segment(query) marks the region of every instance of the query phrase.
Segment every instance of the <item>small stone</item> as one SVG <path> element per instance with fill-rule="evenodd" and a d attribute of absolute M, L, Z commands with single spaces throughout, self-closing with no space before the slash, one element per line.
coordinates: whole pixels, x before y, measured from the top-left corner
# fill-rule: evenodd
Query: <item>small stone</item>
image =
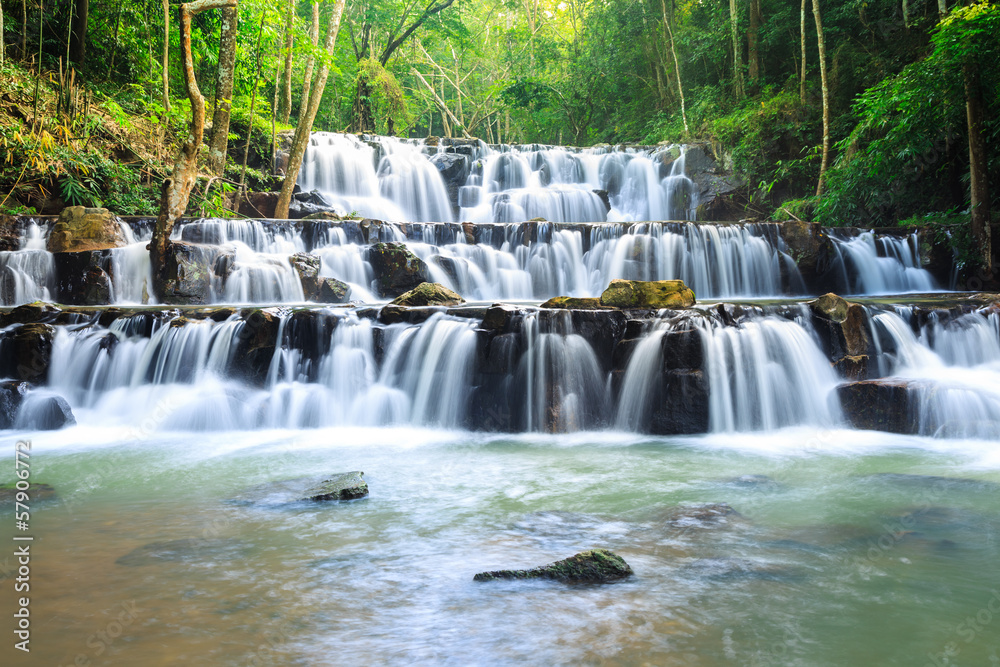
<path fill-rule="evenodd" d="M 474 577 L 474 581 L 512 580 L 523 579 L 549 579 L 567 583 L 607 583 L 627 578 L 633 574 L 633 570 L 621 557 L 606 549 L 596 549 L 579 553 L 569 558 L 547 565 L 527 570 L 504 570 L 478 573 Z"/>
<path fill-rule="evenodd" d="M 340 500 L 350 500 L 364 497 L 369 494 L 368 485 L 362 477 L 364 473 L 360 471 L 355 471 L 334 476 L 321 482 L 305 491 L 305 499 L 313 501 Z"/>

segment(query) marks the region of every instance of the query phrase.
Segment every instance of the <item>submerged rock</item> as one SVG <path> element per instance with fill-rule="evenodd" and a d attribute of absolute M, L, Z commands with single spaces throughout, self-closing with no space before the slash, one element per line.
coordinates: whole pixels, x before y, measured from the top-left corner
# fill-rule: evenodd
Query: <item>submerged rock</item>
<path fill-rule="evenodd" d="M 800 569 L 785 565 L 754 560 L 746 558 L 724 557 L 722 558 L 705 558 L 696 560 L 685 567 L 687 571 L 709 579 L 718 580 L 731 580 L 750 579 L 780 581 L 789 581 L 799 579 L 804 576 Z"/>
<path fill-rule="evenodd" d="M 634 574 L 631 568 L 621 557 L 606 549 L 595 549 L 579 553 L 569 558 L 547 565 L 527 570 L 504 570 L 478 573 L 474 577 L 474 581 L 512 580 L 521 579 L 549 579 L 569 583 L 606 583 L 621 580 Z"/>
<path fill-rule="evenodd" d="M 115 561 L 117 565 L 135 567 L 171 562 L 197 561 L 203 565 L 206 561 L 228 561 L 242 556 L 249 550 L 246 544 L 234 538 L 207 539 L 199 538 L 189 538 L 168 541 L 154 542 L 137 548 Z"/>
<path fill-rule="evenodd" d="M 368 486 L 361 471 L 340 474 L 326 479 L 305 491 L 305 499 L 313 501 L 338 500 L 350 500 L 364 497 L 369 494 Z"/>
<path fill-rule="evenodd" d="M 429 281 L 429 271 L 425 263 L 408 249 L 404 244 L 396 242 L 384 243 L 380 242 L 371 246 L 368 251 L 368 259 L 373 271 L 379 293 L 385 297 L 396 297 Z"/>
<path fill-rule="evenodd" d="M 680 280 L 647 281 L 621 280 L 617 279 L 611 281 L 610 286 L 601 294 L 600 301 L 602 305 L 620 308 L 686 308 L 695 305 L 695 294 Z"/>
<path fill-rule="evenodd" d="M 57 497 L 56 490 L 50 485 L 43 483 L 31 482 L 27 491 L 30 503 L 52 500 Z M 0 484 L 0 505 L 13 505 L 16 501 L 19 490 L 16 486 L 16 481 L 4 484 Z"/>
<path fill-rule="evenodd" d="M 65 398 L 54 394 L 40 395 L 25 396 L 15 422 L 16 428 L 27 430 L 58 430 L 76 424 L 76 420 L 71 408 Z"/>
<path fill-rule="evenodd" d="M 712 503 L 700 505 L 675 507 L 669 510 L 664 518 L 664 522 L 671 528 L 682 529 L 695 527 L 700 528 L 725 524 L 734 519 L 742 518 L 742 515 L 726 503 Z"/>
<path fill-rule="evenodd" d="M 269 506 L 274 507 L 306 501 L 351 500 L 366 497 L 370 491 L 361 471 L 355 471 L 327 476 L 314 476 L 266 483 L 251 488 L 231 499 L 234 504 Z"/>
<path fill-rule="evenodd" d="M 47 249 L 52 253 L 98 250 L 126 246 L 126 240 L 117 219 L 107 208 L 86 208 L 82 206 L 72 206 L 63 209 L 48 238 Z"/>
<path fill-rule="evenodd" d="M 18 412 L 30 388 L 29 384 L 23 381 L 9 380 L 0 382 L 0 429 L 10 429 L 15 427 Z"/>
<path fill-rule="evenodd" d="M 455 292 L 438 283 L 425 282 L 392 300 L 391 305 L 410 307 L 435 306 L 454 306 L 465 303 L 465 299 Z"/>

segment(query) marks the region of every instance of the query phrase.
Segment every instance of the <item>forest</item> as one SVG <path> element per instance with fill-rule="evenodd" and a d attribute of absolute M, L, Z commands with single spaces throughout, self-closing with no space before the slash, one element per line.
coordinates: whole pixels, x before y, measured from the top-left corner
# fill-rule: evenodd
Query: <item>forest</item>
<path fill-rule="evenodd" d="M 476 137 L 490 144 L 537 143 L 580 146 L 711 141 L 744 179 L 739 201 L 746 219 L 806 219 L 852 226 L 930 225 L 948 231 L 964 263 L 990 266 L 990 220 L 1000 188 L 1000 74 L 1000 8 L 996 3 L 905 0 L 497 0 L 325 0 L 201 0 L 185 5 L 169 0 L 3 0 L 0 18 L 0 213 L 51 213 L 68 204 L 103 205 L 120 214 L 155 214 L 161 198 L 161 185 L 184 141 L 190 149 L 189 122 L 200 112 L 187 80 L 204 96 L 205 135 L 193 148 L 192 195 L 177 214 L 230 215 L 240 191 L 281 188 L 270 158 L 278 136 L 295 128 L 408 136 Z M 190 73 L 182 59 L 188 42 Z"/>

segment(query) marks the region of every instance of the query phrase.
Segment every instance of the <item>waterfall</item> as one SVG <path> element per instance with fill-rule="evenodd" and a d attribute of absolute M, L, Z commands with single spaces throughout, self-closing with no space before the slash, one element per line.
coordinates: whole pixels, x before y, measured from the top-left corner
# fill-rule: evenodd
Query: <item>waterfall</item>
<path fill-rule="evenodd" d="M 873 316 L 875 339 L 879 351 L 880 374 L 912 381 L 907 390 L 916 396 L 920 434 L 950 437 L 997 439 L 1000 435 L 1000 317 L 995 313 L 970 313 L 946 322 L 933 318 L 916 333 L 910 322 L 910 314 L 906 308 L 881 312 Z"/>
<path fill-rule="evenodd" d="M 852 294 L 895 294 L 933 291 L 938 289 L 932 276 L 921 265 L 918 236 L 916 232 L 902 238 L 888 235 L 876 235 L 869 231 L 848 239 L 834 233 L 830 234 L 836 253 L 835 263 L 846 292 Z"/>
<path fill-rule="evenodd" d="M 51 300 L 55 285 L 55 264 L 53 255 L 46 250 L 46 240 L 42 229 L 36 222 L 31 222 L 26 227 L 20 239 L 20 249 L 16 251 L 0 251 L 0 305 L 18 305 L 38 300 Z"/>

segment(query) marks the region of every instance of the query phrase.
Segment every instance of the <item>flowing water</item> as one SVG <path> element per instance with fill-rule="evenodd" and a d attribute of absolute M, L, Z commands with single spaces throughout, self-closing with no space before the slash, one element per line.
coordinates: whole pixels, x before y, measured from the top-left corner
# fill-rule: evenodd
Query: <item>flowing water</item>
<path fill-rule="evenodd" d="M 804 665 L 1000 665 L 1000 313 L 963 295 L 913 296 L 941 288 L 920 262 L 920 238 L 860 230 L 834 235 L 825 280 L 858 303 L 869 376 L 905 386 L 917 436 L 857 430 L 841 402 L 829 326 L 809 305 L 813 282 L 773 225 L 697 223 L 698 195 L 683 148 L 634 150 L 467 146 L 468 172 L 452 196 L 433 161 L 443 154 L 419 142 L 317 134 L 299 182 L 342 209 L 388 222 L 186 220 L 174 231 L 211 274 L 212 310 L 149 305 L 148 223 L 131 222 L 125 246 L 100 255 L 117 309 L 77 307 L 55 317 L 48 381 L 30 388 L 12 429 L 0 432 L 0 447 L 31 440 L 31 482 L 53 485 L 56 498 L 31 500 L 31 654 L 12 648 L 17 564 L 10 545 L 0 556 L 1 664 L 76 665 Z M 473 304 L 396 321 L 383 313 L 368 249 L 375 242 L 401 242 L 426 262 L 432 279 L 455 289 Z M 613 278 L 684 279 L 700 300 L 694 309 L 625 315 L 540 309 L 537 302 L 558 295 L 597 296 Z M 478 571 L 538 566 L 597 546 L 614 550 L 630 563 L 636 576 L 605 586 L 472 581 Z M 0 253 L 0 293 L 6 306 L 56 297 L 56 258 L 45 250 L 48 222 L 25 223 L 19 251 Z M 357 305 L 309 305 L 289 257 L 304 251 L 320 258 L 320 275 L 348 282 Z M 342 503 L 301 502 L 295 492 L 327 474 L 364 470 L 371 496 Z M 22 324 L 0 328 L 0 367 L 19 374 L 31 359 L 15 359 Z M 77 423 L 57 431 L 42 431 L 56 397 L 64 398 Z M 21 536 L 7 513 L 0 540 Z M 11 455 L 0 483 L 16 479 Z"/>

